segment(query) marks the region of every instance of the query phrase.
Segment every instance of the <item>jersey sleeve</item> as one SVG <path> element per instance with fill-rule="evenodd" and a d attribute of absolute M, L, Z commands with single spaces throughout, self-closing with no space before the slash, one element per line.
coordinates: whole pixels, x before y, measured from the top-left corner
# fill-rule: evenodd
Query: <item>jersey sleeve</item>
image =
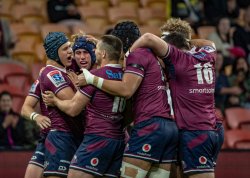
<path fill-rule="evenodd" d="M 146 54 L 141 51 L 139 51 L 135 50 L 134 52 L 130 53 L 127 59 L 126 60 L 126 68 L 124 73 L 132 73 L 141 77 L 144 77 L 146 68 L 147 68 L 149 60 Z"/>
<path fill-rule="evenodd" d="M 41 96 L 40 83 L 38 79 L 35 81 L 34 82 L 31 86 L 28 94 L 30 96 L 32 96 L 38 99 L 40 99 Z"/>
<path fill-rule="evenodd" d="M 204 46 L 200 48 L 195 47 L 193 48 L 189 51 L 185 52 L 175 47 L 176 46 L 169 45 L 169 50 L 167 55 L 165 59 L 163 59 L 165 63 L 171 63 L 175 64 L 178 63 L 183 62 L 184 58 L 186 60 L 185 58 L 190 58 L 194 57 L 197 60 L 201 61 L 214 62 L 216 58 L 216 51 L 213 47 L 209 46 Z"/>

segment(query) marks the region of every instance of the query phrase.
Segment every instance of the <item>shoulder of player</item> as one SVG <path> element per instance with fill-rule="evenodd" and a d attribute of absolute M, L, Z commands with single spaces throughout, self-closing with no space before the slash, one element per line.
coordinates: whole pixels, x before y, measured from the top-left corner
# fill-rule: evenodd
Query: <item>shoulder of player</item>
<path fill-rule="evenodd" d="M 152 54 L 152 50 L 148 48 L 138 48 L 134 50 L 134 51 L 129 54 L 132 56 L 145 56 L 151 54 Z"/>

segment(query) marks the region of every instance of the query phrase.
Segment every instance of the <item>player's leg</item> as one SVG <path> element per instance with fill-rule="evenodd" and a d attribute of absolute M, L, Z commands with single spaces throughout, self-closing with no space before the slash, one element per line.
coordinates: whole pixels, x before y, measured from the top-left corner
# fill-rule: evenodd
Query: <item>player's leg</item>
<path fill-rule="evenodd" d="M 164 135 L 164 139 L 161 139 L 161 142 L 158 144 L 162 144 L 165 145 L 162 150 L 160 164 L 153 164 L 149 172 L 148 176 L 149 178 L 160 177 L 169 178 L 172 165 L 176 163 L 177 161 L 177 148 L 179 135 L 178 134 L 178 130 L 176 124 L 173 120 L 167 119 L 165 119 L 164 122 L 161 123 L 162 127 L 162 135 Z"/>
<path fill-rule="evenodd" d="M 215 176 L 213 172 L 208 172 L 210 173 L 200 173 L 187 176 L 190 178 L 214 178 Z"/>
<path fill-rule="evenodd" d="M 28 164 L 25 174 L 25 176 L 23 177 L 28 178 L 42 178 L 43 176 L 43 168 L 33 164 Z"/>
<path fill-rule="evenodd" d="M 219 145 L 218 144 L 218 135 L 217 131 L 182 131 L 180 134 L 180 147 L 179 145 L 180 153 L 180 157 L 182 161 L 182 165 L 184 173 L 184 174 L 188 175 L 189 178 L 214 178 L 215 156 L 217 151 L 216 151 Z"/>
<path fill-rule="evenodd" d="M 95 176 L 91 174 L 86 173 L 82 171 L 71 169 L 69 169 L 68 176 L 67 178 L 95 178 Z"/>
<path fill-rule="evenodd" d="M 78 178 L 87 177 L 87 178 L 104 176 L 105 175 L 109 175 L 112 177 L 118 177 L 120 173 L 120 168 L 121 164 L 120 163 L 121 161 L 117 164 L 112 162 L 114 154 L 118 151 L 120 151 L 120 161 L 122 157 L 123 150 L 122 152 L 120 149 L 124 150 L 125 145 L 124 143 L 124 139 L 118 140 L 120 139 L 114 139 L 96 135 L 92 134 L 85 134 L 84 138 L 82 143 L 77 150 L 71 162 L 70 167 L 69 174 L 68 178 Z M 113 168 L 113 170 L 111 166 L 112 164 L 116 164 Z"/>
<path fill-rule="evenodd" d="M 41 138 L 38 143 L 35 151 L 30 160 L 25 173 L 25 178 L 39 178 L 43 177 L 44 164 L 45 154 L 44 156 L 45 148 L 45 144 L 44 146 L 45 138 L 46 137 L 41 137 Z"/>
<path fill-rule="evenodd" d="M 121 173 L 121 177 L 124 178 L 145 178 L 151 166 L 151 163 L 147 161 L 142 160 L 134 158 L 126 157 L 124 157 L 122 162 Z"/>
<path fill-rule="evenodd" d="M 148 178 L 152 178 L 159 177 L 169 178 L 170 174 L 171 166 L 171 164 L 167 164 L 169 163 L 165 164 L 153 164 L 150 169 L 148 174 Z"/>
<path fill-rule="evenodd" d="M 44 176 L 47 177 L 67 177 L 70 163 L 71 159 L 72 161 L 73 156 L 77 149 L 80 141 L 76 138 L 75 138 L 73 134 L 67 132 L 59 131 L 50 131 L 48 135 L 47 136 L 45 143 L 45 163 Z"/>

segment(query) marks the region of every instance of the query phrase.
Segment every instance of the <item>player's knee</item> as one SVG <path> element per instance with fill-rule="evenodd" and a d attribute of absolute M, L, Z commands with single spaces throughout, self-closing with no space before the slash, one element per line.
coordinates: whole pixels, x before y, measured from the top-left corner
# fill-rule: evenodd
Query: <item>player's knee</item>
<path fill-rule="evenodd" d="M 170 171 L 165 170 L 158 167 L 152 167 L 150 171 L 149 172 L 149 176 L 147 177 L 152 178 L 158 178 L 156 177 L 162 178 L 160 177 L 165 178 L 169 178 L 170 174 Z"/>
<path fill-rule="evenodd" d="M 138 167 L 126 162 L 122 162 L 121 173 L 121 177 L 124 178 L 145 178 L 147 174 L 147 171 L 144 170 Z"/>

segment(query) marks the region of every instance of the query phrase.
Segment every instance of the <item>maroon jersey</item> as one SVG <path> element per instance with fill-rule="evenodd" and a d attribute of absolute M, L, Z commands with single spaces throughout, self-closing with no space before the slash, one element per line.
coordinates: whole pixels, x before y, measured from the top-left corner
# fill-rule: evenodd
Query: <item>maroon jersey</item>
<path fill-rule="evenodd" d="M 139 76 L 143 78 L 142 82 L 136 92 L 133 96 L 132 103 L 132 107 L 134 112 L 135 118 L 135 124 L 149 119 L 156 116 L 167 118 L 171 118 L 170 113 L 170 108 L 168 104 L 168 99 L 166 89 L 166 79 L 161 66 L 157 59 L 149 49 L 143 48 L 140 48 L 131 53 L 130 53 L 126 61 L 126 66 L 125 73 L 131 73 Z"/>
<path fill-rule="evenodd" d="M 68 77 L 65 69 L 58 68 L 54 66 L 48 65 L 47 65 L 39 77 L 41 92 L 50 91 L 51 91 L 55 94 L 56 94 L 63 89 L 67 87 L 73 88 L 71 89 L 75 91 L 77 91 L 76 90 L 70 79 Z M 83 125 L 82 118 L 78 117 L 73 118 L 67 115 L 61 111 L 56 107 L 48 107 L 49 117 L 51 120 L 51 129 L 54 129 L 62 131 L 71 132 L 78 134 L 81 132 L 80 129 L 82 129 Z"/>
<path fill-rule="evenodd" d="M 92 85 L 87 85 L 89 86 L 81 87 L 79 91 L 91 99 L 90 103 L 87 106 L 85 111 L 86 123 L 85 134 L 94 134 L 99 135 L 110 138 L 115 138 L 119 139 L 124 138 L 124 132 L 122 124 L 123 115 L 122 114 L 124 110 L 125 106 L 125 98 L 120 97 L 111 95 L 100 90 Z M 109 64 L 101 68 L 92 70 L 91 73 L 102 78 L 112 80 L 116 80 L 121 81 L 123 73 L 121 65 L 115 64 Z"/>
<path fill-rule="evenodd" d="M 32 84 L 32 85 L 29 91 L 29 94 L 27 95 L 37 98 L 39 100 L 41 113 L 44 117 L 45 116 L 49 117 L 48 111 L 46 106 L 42 99 L 40 87 L 40 83 L 38 79 Z M 49 132 L 50 128 L 46 128 L 48 129 L 42 129 L 41 132 L 43 134 L 47 134 Z"/>
<path fill-rule="evenodd" d="M 169 48 L 169 53 L 167 57 L 165 62 L 169 63 L 170 79 L 170 88 L 172 93 L 172 97 L 176 121 L 179 129 L 196 130 L 213 130 L 215 127 L 215 123 L 216 119 L 215 112 L 214 93 L 215 89 L 215 68 L 214 68 L 216 56 L 215 49 L 211 47 L 207 46 L 200 48 L 194 48 L 188 52 L 184 52 L 180 50 L 175 47 L 170 45 Z"/>

